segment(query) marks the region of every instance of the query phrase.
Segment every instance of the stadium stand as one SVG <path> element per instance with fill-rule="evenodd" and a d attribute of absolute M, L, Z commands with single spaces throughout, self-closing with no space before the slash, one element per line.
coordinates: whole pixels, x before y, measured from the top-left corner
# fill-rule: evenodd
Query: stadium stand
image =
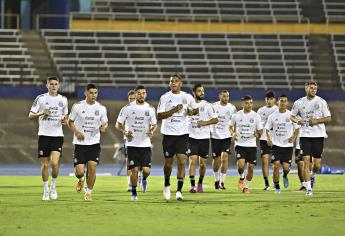
<path fill-rule="evenodd" d="M 335 56 L 336 63 L 339 77 L 342 90 L 345 90 L 345 35 L 332 35 L 329 37 L 331 37 L 333 48 Z"/>
<path fill-rule="evenodd" d="M 207 87 L 227 87 L 248 88 L 302 88 L 305 81 L 313 78 L 312 67 L 308 47 L 308 35 L 267 35 L 239 34 L 183 33 L 125 32 L 103 32 L 56 30 L 42 30 L 41 34 L 45 39 L 52 57 L 59 72 L 65 80 L 70 81 L 77 78 L 80 85 L 90 82 L 96 82 L 102 86 L 132 86 L 137 83 L 142 83 L 150 87 L 160 87 L 166 84 L 170 74 L 178 72 L 184 75 L 190 84 L 201 82 Z"/>
<path fill-rule="evenodd" d="M 322 0 L 324 9 L 324 11 L 327 22 L 345 22 L 345 2 L 342 0 Z"/>
<path fill-rule="evenodd" d="M 15 85 L 38 84 L 39 76 L 35 74 L 35 69 L 32 62 L 31 57 L 27 52 L 27 49 L 18 30 L 1 30 L 0 33 L 0 85 L 9 85 L 13 86 Z"/>
<path fill-rule="evenodd" d="M 130 0 L 94 0 L 92 6 L 93 18 L 100 18 L 108 16 L 114 17 L 115 20 L 158 20 L 173 21 L 177 20 L 182 21 L 209 21 L 224 22 L 239 21 L 243 20 L 247 22 L 256 22 L 260 21 L 267 22 L 300 22 L 304 19 L 301 13 L 301 8 L 298 0 L 278 0 L 273 1 L 269 0 L 232 0 L 228 1 L 216 0 L 211 1 L 197 0 L 158 0 L 154 1 L 144 0 L 140 1 Z"/>

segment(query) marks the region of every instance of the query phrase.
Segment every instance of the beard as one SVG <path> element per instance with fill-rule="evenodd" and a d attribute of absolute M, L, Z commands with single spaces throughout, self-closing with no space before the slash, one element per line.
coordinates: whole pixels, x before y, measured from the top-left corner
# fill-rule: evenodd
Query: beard
<path fill-rule="evenodd" d="M 202 100 L 205 98 L 202 96 L 196 96 L 196 99 L 201 101 Z"/>

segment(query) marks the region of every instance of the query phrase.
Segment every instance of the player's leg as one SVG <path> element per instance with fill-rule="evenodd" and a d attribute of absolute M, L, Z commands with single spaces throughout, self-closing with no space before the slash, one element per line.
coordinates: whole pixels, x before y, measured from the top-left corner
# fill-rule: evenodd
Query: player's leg
<path fill-rule="evenodd" d="M 188 144 L 188 134 L 184 135 L 182 135 L 177 137 L 175 144 L 175 148 L 177 155 L 177 184 L 176 199 L 178 200 L 182 200 L 183 198 L 182 194 L 182 190 L 184 182 L 185 174 L 185 163 L 187 158 Z"/>
<path fill-rule="evenodd" d="M 151 170 L 151 161 L 152 151 L 150 147 L 145 147 L 147 148 L 141 148 L 141 158 L 138 158 L 139 164 L 139 172 L 141 169 L 142 175 L 142 183 L 141 185 L 142 191 L 144 194 L 147 190 L 147 179 L 150 174 Z"/>
<path fill-rule="evenodd" d="M 235 148 L 236 153 L 237 165 L 238 172 L 240 177 L 238 181 L 238 189 L 243 190 L 244 186 L 244 181 L 245 177 L 244 174 L 245 162 L 246 164 L 245 157 L 245 153 L 243 151 L 243 147 L 237 146 Z"/>
<path fill-rule="evenodd" d="M 142 167 L 142 177 L 143 175 L 142 179 L 143 177 L 142 182 L 142 191 L 145 193 L 147 190 L 147 179 L 150 174 L 151 170 L 151 167 L 144 166 L 146 167 Z"/>
<path fill-rule="evenodd" d="M 262 162 L 262 174 L 264 179 L 265 185 L 264 190 L 269 190 L 270 188 L 268 177 L 269 177 L 269 172 L 270 154 L 270 148 L 267 144 L 267 141 L 261 140 L 260 141 L 261 154 Z"/>
<path fill-rule="evenodd" d="M 199 192 L 203 192 L 203 180 L 206 173 L 207 157 L 201 157 L 200 155 L 199 160 L 199 175 L 198 186 L 197 191 Z"/>
<path fill-rule="evenodd" d="M 254 170 L 256 163 L 256 147 L 246 147 L 245 150 L 245 159 L 247 163 L 247 173 L 245 181 L 245 184 L 243 189 L 243 193 L 249 193 L 249 189 L 252 179 L 254 175 Z"/>
<path fill-rule="evenodd" d="M 312 194 L 310 169 L 310 160 L 312 145 L 311 139 L 310 138 L 306 138 L 302 137 L 300 138 L 302 153 L 303 151 L 303 157 L 302 157 L 304 164 L 303 176 L 304 178 L 304 185 L 307 189 L 307 193 L 306 194 L 307 196 L 311 196 Z"/>
<path fill-rule="evenodd" d="M 280 164 L 280 160 L 278 158 L 274 160 L 273 163 L 272 170 L 273 168 L 273 180 L 275 189 L 275 193 L 280 193 L 280 186 L 279 182 L 280 176 L 279 172 L 281 163 Z"/>
<path fill-rule="evenodd" d="M 226 176 L 228 168 L 228 156 L 229 156 L 227 152 L 222 152 L 221 155 L 221 165 L 220 182 L 220 189 L 226 190 L 225 185 Z"/>
<path fill-rule="evenodd" d="M 131 177 L 131 172 L 132 171 L 128 170 L 127 166 L 128 168 L 128 155 L 126 154 L 125 162 L 126 168 L 127 184 L 127 191 L 130 192 L 132 188 L 131 183 L 131 178 L 130 175 Z"/>
<path fill-rule="evenodd" d="M 195 181 L 196 169 L 196 165 L 198 158 L 198 156 L 193 154 L 189 156 L 189 174 L 191 189 L 190 187 L 190 192 L 192 193 L 196 193 L 197 190 L 196 189 Z"/>
<path fill-rule="evenodd" d="M 212 166 L 214 177 L 214 185 L 215 189 L 219 189 L 220 175 L 219 171 L 220 163 L 220 151 L 218 145 L 219 147 L 219 140 L 217 139 L 213 139 L 212 137 L 211 141 L 212 155 L 213 158 L 212 162 Z"/>
<path fill-rule="evenodd" d="M 283 178 L 284 188 L 288 188 L 289 184 L 288 175 L 289 174 L 291 165 L 292 159 L 293 148 L 291 147 L 285 147 L 287 148 L 282 148 L 281 155 L 281 162 L 283 166 Z"/>
<path fill-rule="evenodd" d="M 86 192 L 84 196 L 84 200 L 88 201 L 92 200 L 92 192 L 96 179 L 96 168 L 98 163 L 96 161 L 90 160 L 87 163 L 87 187 Z"/>
<path fill-rule="evenodd" d="M 57 191 L 57 186 L 56 188 L 58 173 L 59 175 L 59 166 L 60 152 L 56 151 L 52 151 L 51 154 L 52 175 L 52 180 L 50 190 L 50 195 L 51 199 L 55 200 L 58 198 Z"/>
<path fill-rule="evenodd" d="M 75 175 L 78 179 L 78 181 L 76 185 L 76 191 L 79 192 L 83 189 L 85 180 L 85 175 L 86 155 L 87 151 L 84 145 L 75 145 L 74 153 L 73 158 L 75 171 Z"/>
<path fill-rule="evenodd" d="M 313 138 L 312 141 L 312 159 L 311 178 L 311 187 L 313 188 L 315 181 L 315 175 L 319 170 L 321 167 L 321 162 L 324 144 L 324 138 Z"/>
<path fill-rule="evenodd" d="M 42 157 L 40 158 L 41 166 L 41 173 L 43 184 L 43 193 L 42 200 L 49 200 L 49 181 L 48 183 L 49 175 L 49 167 L 50 161 L 49 157 Z"/>
<path fill-rule="evenodd" d="M 163 139 L 162 144 L 163 148 L 164 160 L 164 165 L 163 169 L 164 175 L 164 184 L 163 195 L 165 199 L 165 200 L 169 200 L 171 195 L 170 188 L 170 177 L 172 172 L 173 160 L 174 162 L 173 156 L 175 155 L 174 148 L 175 137 L 170 136 L 166 135 L 163 135 Z"/>

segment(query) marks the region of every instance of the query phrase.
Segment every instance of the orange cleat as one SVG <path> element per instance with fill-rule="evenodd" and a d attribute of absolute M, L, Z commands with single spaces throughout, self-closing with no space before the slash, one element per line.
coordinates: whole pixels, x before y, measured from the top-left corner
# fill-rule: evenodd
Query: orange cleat
<path fill-rule="evenodd" d="M 84 184 L 84 181 L 78 180 L 76 187 L 76 190 L 79 194 L 83 188 Z"/>
<path fill-rule="evenodd" d="M 244 180 L 239 179 L 238 182 L 238 188 L 239 190 L 243 190 L 244 186 Z"/>

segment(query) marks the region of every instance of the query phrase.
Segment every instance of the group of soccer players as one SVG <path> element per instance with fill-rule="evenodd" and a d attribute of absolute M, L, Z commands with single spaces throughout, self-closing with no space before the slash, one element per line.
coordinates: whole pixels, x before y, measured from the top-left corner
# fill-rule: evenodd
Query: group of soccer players
<path fill-rule="evenodd" d="M 212 165 L 214 176 L 214 188 L 226 190 L 225 182 L 231 143 L 234 142 L 239 177 L 238 188 L 244 193 L 248 193 L 257 161 L 257 139 L 260 139 L 260 146 L 262 161 L 262 171 L 265 183 L 265 190 L 269 190 L 269 162 L 273 167 L 273 180 L 275 193 L 280 193 L 279 170 L 282 165 L 284 188 L 288 187 L 288 174 L 290 170 L 294 144 L 298 143 L 301 147 L 295 147 L 300 152 L 296 156 L 301 184 L 301 190 L 306 190 L 306 195 L 311 197 L 314 178 L 314 174 L 320 169 L 324 140 L 326 136 L 325 123 L 331 122 L 331 115 L 326 101 L 316 95 L 318 84 L 314 81 L 307 82 L 305 88 L 307 95 L 294 103 L 291 111 L 288 110 L 288 97 L 283 94 L 279 95 L 277 106 L 275 94 L 271 91 L 267 92 L 265 99 L 266 104 L 256 112 L 252 110 L 254 100 L 248 95 L 243 96 L 241 100 L 242 109 L 238 111 L 229 101 L 229 93 L 226 89 L 219 92 L 219 101 L 212 104 L 204 100 L 205 90 L 201 84 L 195 84 L 192 90 L 193 96 L 182 90 L 182 77 L 178 74 L 173 74 L 170 78 L 170 91 L 161 96 L 156 112 L 154 107 L 146 102 L 147 93 L 144 85 L 137 86 L 132 94 L 134 98 L 119 112 L 115 127 L 124 135 L 130 188 L 132 200 L 137 200 L 138 172 L 142 173 L 142 191 L 147 192 L 147 178 L 150 174 L 152 149 L 151 139 L 157 128 L 157 121 L 162 120 L 161 128 L 164 160 L 164 184 L 163 195 L 165 200 L 171 200 L 170 178 L 175 157 L 177 161 L 177 181 L 176 200 L 183 200 L 182 192 L 185 176 L 185 163 L 188 158 L 189 166 L 190 193 L 203 193 L 203 180 L 206 170 L 210 141 L 212 156 Z M 86 86 L 85 93 L 86 99 L 73 105 L 71 112 L 68 117 L 67 98 L 58 94 L 59 81 L 57 77 L 49 77 L 47 81 L 48 92 L 37 97 L 30 111 L 29 118 L 39 118 L 39 131 L 38 152 L 41 162 L 44 191 L 42 200 L 57 199 L 56 180 L 58 173 L 58 161 L 61 154 L 63 141 L 62 124 L 67 124 L 74 135 L 74 160 L 75 174 L 78 179 L 76 190 L 80 193 L 86 181 L 84 200 L 92 200 L 92 191 L 96 177 L 96 169 L 100 156 L 100 133 L 106 132 L 108 125 L 106 108 L 96 101 L 98 92 L 97 86 L 90 84 Z M 50 189 L 48 183 L 50 161 L 52 165 L 52 180 Z M 196 185 L 196 168 L 199 163 L 199 178 Z"/>

